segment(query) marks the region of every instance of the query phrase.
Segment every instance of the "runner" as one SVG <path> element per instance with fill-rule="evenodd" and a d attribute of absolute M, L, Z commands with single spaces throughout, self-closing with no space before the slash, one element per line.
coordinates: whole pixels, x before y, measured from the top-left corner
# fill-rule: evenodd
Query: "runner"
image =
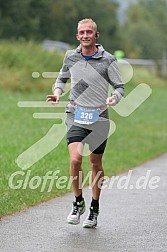
<path fill-rule="evenodd" d="M 83 181 L 82 158 L 83 150 L 85 143 L 89 144 L 90 156 L 90 165 L 92 173 L 92 198 L 89 210 L 89 213 L 82 226 L 90 228 L 97 226 L 97 219 L 99 212 L 99 201 L 104 172 L 102 162 L 103 154 L 106 146 L 109 129 L 109 118 L 107 106 L 115 106 L 120 100 L 124 94 L 124 89 L 115 57 L 106 51 L 105 50 L 102 45 L 95 43 L 100 34 L 97 30 L 97 24 L 91 19 L 83 19 L 78 24 L 76 37 L 80 44 L 75 50 L 68 50 L 64 58 L 64 62 L 54 86 L 54 94 L 47 97 L 47 100 L 54 104 L 58 103 L 61 95 L 64 91 L 67 80 L 71 77 L 71 87 L 69 97 L 69 102 L 66 107 L 67 119 L 66 117 L 67 133 L 67 141 L 70 158 L 70 171 L 75 199 L 73 203 L 72 210 L 67 218 L 67 222 L 71 224 L 78 224 L 80 221 L 80 215 L 85 212 L 85 202 L 82 193 L 82 188 L 81 181 Z M 113 91 L 112 95 L 108 97 L 109 84 L 113 87 Z"/>

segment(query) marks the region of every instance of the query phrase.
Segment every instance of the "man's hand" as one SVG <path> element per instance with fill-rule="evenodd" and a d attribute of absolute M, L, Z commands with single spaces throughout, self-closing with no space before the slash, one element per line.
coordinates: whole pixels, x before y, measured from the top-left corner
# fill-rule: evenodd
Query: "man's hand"
<path fill-rule="evenodd" d="M 113 96 L 107 98 L 106 100 L 106 104 L 110 106 L 115 106 L 117 104 L 117 100 L 115 95 L 111 95 Z"/>
<path fill-rule="evenodd" d="M 47 100 L 45 101 L 50 102 L 51 102 L 52 106 L 53 105 L 59 104 L 57 103 L 59 102 L 62 91 L 60 88 L 56 88 L 53 95 L 49 95 L 47 96 Z"/>
<path fill-rule="evenodd" d="M 47 100 L 47 102 L 51 102 L 53 105 L 58 104 L 60 97 L 59 95 L 48 95 L 47 98 L 46 102 Z"/>

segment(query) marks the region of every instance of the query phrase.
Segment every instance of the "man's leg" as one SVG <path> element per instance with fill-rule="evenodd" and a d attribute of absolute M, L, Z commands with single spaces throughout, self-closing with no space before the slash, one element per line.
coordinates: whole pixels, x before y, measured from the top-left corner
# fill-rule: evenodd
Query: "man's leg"
<path fill-rule="evenodd" d="M 90 161 L 92 173 L 92 178 L 91 182 L 92 190 L 92 199 L 90 209 L 90 211 L 87 217 L 83 223 L 83 227 L 88 228 L 93 228 L 97 226 L 97 217 L 99 213 L 99 201 L 102 184 L 103 179 L 104 175 L 104 171 L 102 165 L 102 158 L 103 154 L 90 153 Z"/>
<path fill-rule="evenodd" d="M 82 183 L 81 183 L 83 179 L 83 172 L 81 167 L 82 163 L 82 155 L 80 153 L 82 153 L 83 151 L 83 145 L 82 145 L 78 142 L 72 142 L 74 143 L 70 143 L 68 146 L 70 157 L 70 176 L 72 180 L 72 184 L 75 197 L 77 197 L 81 195 L 82 191 Z M 81 149 L 79 154 L 78 149 L 78 145 L 79 145 Z"/>
<path fill-rule="evenodd" d="M 90 156 L 90 162 L 92 173 L 92 195 L 94 200 L 98 201 L 100 196 L 102 180 L 104 176 L 104 171 L 102 165 L 102 158 L 103 154 L 97 154 L 91 153 Z"/>
<path fill-rule="evenodd" d="M 75 202 L 74 200 L 72 210 L 70 213 L 67 218 L 68 223 L 73 224 L 78 224 L 80 221 L 80 215 L 84 213 L 85 209 L 85 204 L 84 200 L 82 196 L 82 190 L 83 172 L 81 167 L 82 161 L 82 157 L 81 153 L 83 152 L 83 145 L 78 142 L 73 142 L 68 145 L 68 146 L 70 157 L 70 176 L 72 180 L 72 184 L 75 197 Z M 79 145 L 80 150 L 78 153 L 78 146 Z"/>

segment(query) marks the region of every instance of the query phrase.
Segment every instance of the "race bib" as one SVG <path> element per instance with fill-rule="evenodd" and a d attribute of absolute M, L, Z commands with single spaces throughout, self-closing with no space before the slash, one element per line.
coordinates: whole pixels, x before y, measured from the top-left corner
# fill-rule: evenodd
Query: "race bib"
<path fill-rule="evenodd" d="M 76 109 L 74 118 L 74 122 L 76 122 L 80 124 L 92 124 L 96 122 L 97 120 L 98 122 L 99 114 L 99 109 L 90 109 L 77 106 L 76 105 Z"/>

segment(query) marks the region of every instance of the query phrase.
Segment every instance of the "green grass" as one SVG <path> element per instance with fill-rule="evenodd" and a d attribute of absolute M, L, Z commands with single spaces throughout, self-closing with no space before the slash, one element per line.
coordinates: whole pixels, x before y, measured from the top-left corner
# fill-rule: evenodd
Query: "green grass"
<path fill-rule="evenodd" d="M 50 192 L 47 192 L 49 184 L 45 187 L 45 192 L 40 192 L 41 186 L 36 189 L 32 190 L 28 186 L 23 190 L 23 186 L 19 189 L 10 189 L 8 183 L 11 173 L 22 170 L 16 165 L 15 160 L 21 153 L 46 134 L 54 123 L 53 120 L 34 119 L 31 115 L 35 112 L 53 112 L 55 108 L 21 108 L 17 107 L 17 102 L 25 100 L 29 101 L 38 100 L 45 100 L 46 93 L 41 92 L 25 93 L 6 91 L 1 91 L 0 95 L 1 105 L 0 116 L 1 124 L 0 147 L 1 164 L 0 175 L 0 216 L 12 213 L 52 198 L 62 194 L 69 190 L 64 189 L 58 190 L 55 185 Z M 103 159 L 105 171 L 105 175 L 110 176 L 129 169 L 145 161 L 161 154 L 167 151 L 167 119 L 165 107 L 167 96 L 167 87 L 154 87 L 151 97 L 144 102 L 133 114 L 126 118 L 119 117 L 112 109 L 109 117 L 116 123 L 116 132 L 109 138 L 105 154 Z M 61 170 L 58 176 L 68 176 L 69 172 L 69 158 L 65 140 L 65 137 L 59 146 L 30 168 L 31 172 L 29 180 L 35 176 L 44 176 L 49 171 Z M 86 175 L 89 170 L 89 162 L 88 157 L 84 157 L 83 166 Z M 18 174 L 15 184 L 19 178 L 24 181 L 27 170 L 24 176 Z"/>
<path fill-rule="evenodd" d="M 41 193 L 41 189 L 43 178 L 47 172 L 52 171 L 60 170 L 59 176 L 69 176 L 69 157 L 65 139 L 62 140 L 58 147 L 49 153 L 39 161 L 29 168 L 30 176 L 26 187 L 25 182 L 27 171 L 23 171 L 17 165 L 15 161 L 20 154 L 43 137 L 44 137 L 55 122 L 53 119 L 33 119 L 33 112 L 54 112 L 56 108 L 21 108 L 17 106 L 18 101 L 44 101 L 47 94 L 51 93 L 51 87 L 55 80 L 41 78 L 34 79 L 30 76 L 33 71 L 37 71 L 41 74 L 44 71 L 59 71 L 62 61 L 62 55 L 42 51 L 41 46 L 30 42 L 28 44 L 23 42 L 1 42 L 0 45 L 0 72 L 1 76 L 0 85 L 1 90 L 0 95 L 0 128 L 1 132 L 0 137 L 0 158 L 1 162 L 0 173 L 0 216 L 4 216 L 63 194 L 72 189 L 58 189 L 55 184 L 50 192 L 48 192 L 50 181 L 46 184 L 45 190 Z M 134 69 L 134 76 L 131 83 L 125 85 L 126 95 L 138 84 L 144 82 L 149 84 L 152 88 L 152 95 L 135 111 L 129 116 L 125 118 L 118 115 L 114 110 L 110 109 L 110 118 L 116 123 L 116 130 L 112 136 L 108 139 L 107 147 L 103 159 L 104 167 L 106 176 L 111 176 L 127 170 L 139 164 L 157 156 L 167 151 L 167 116 L 166 111 L 167 89 L 166 82 L 157 77 L 153 70 L 149 71 L 142 67 Z M 19 189 L 11 189 L 9 186 L 9 179 L 14 172 L 24 172 L 23 175 L 17 175 L 14 180 L 14 184 L 23 183 Z M 41 183 L 38 188 L 32 190 L 28 184 L 35 175 L 41 178 Z M 88 157 L 83 157 L 83 167 L 85 176 L 90 170 Z"/>

